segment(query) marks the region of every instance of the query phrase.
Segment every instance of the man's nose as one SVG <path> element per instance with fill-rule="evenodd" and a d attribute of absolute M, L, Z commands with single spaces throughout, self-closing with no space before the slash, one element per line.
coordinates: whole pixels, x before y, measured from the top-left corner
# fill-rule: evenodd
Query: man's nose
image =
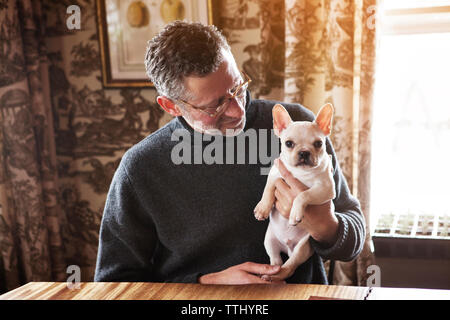
<path fill-rule="evenodd" d="M 238 102 L 236 98 L 232 98 L 234 99 L 231 99 L 230 103 L 226 109 L 224 113 L 225 116 L 232 118 L 239 118 L 243 116 L 245 112 L 244 107 L 244 101 L 240 103 L 241 102 Z"/>

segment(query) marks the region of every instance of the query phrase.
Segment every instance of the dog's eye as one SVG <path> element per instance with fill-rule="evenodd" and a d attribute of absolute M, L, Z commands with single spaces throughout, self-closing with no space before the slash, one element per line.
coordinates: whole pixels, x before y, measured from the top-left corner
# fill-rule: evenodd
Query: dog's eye
<path fill-rule="evenodd" d="M 322 145 L 322 141 L 320 140 L 318 140 L 314 142 L 314 147 L 316 148 L 320 148 Z"/>
<path fill-rule="evenodd" d="M 293 141 L 289 140 L 285 142 L 286 147 L 291 148 L 295 145 L 294 144 Z"/>

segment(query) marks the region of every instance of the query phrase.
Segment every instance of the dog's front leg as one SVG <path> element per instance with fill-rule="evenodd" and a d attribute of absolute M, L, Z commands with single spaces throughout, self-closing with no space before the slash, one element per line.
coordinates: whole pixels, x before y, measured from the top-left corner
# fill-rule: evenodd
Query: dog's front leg
<path fill-rule="evenodd" d="M 267 219 L 273 207 L 275 200 L 275 183 L 277 176 L 273 174 L 269 174 L 265 188 L 262 197 L 260 201 L 256 206 L 254 210 L 255 218 L 258 220 L 263 220 Z"/>
<path fill-rule="evenodd" d="M 302 192 L 294 199 L 293 204 L 291 208 L 289 219 L 289 224 L 294 226 L 302 220 L 307 203 L 306 200 L 307 200 L 305 196 L 304 197 L 304 192 Z"/>
<path fill-rule="evenodd" d="M 319 205 L 333 198 L 334 198 L 334 189 L 332 186 L 325 188 L 322 184 L 318 184 L 311 187 L 311 188 L 301 193 L 294 199 L 292 207 L 290 213 L 289 222 L 291 225 L 295 225 L 301 221 L 304 215 L 305 210 L 307 205 Z"/>

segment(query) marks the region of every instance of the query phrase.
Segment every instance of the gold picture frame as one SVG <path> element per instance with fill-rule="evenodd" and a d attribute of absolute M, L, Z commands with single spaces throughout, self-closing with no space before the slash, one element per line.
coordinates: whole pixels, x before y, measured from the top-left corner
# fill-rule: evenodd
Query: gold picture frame
<path fill-rule="evenodd" d="M 99 37 L 102 68 L 102 83 L 105 88 L 138 87 L 154 87 L 145 74 L 144 59 L 147 42 L 164 27 L 164 25 L 174 20 L 198 21 L 207 24 L 213 24 L 213 15 L 212 0 L 96 0 L 97 16 L 97 24 Z"/>

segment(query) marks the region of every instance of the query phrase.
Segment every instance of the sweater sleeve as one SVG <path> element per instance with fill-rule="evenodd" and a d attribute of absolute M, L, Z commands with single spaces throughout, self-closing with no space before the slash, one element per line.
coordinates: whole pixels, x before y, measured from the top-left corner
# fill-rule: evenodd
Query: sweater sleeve
<path fill-rule="evenodd" d="M 365 235 L 365 220 L 361 210 L 359 201 L 351 195 L 346 181 L 341 170 L 334 150 L 328 138 L 327 141 L 327 152 L 332 155 L 333 161 L 335 187 L 336 189 L 336 197 L 333 202 L 335 207 L 335 214 L 339 222 L 339 225 L 337 241 L 330 247 L 325 247 L 314 239 L 310 238 L 311 245 L 320 256 L 325 259 L 347 261 L 353 260 L 361 251 L 364 243 Z"/>
<path fill-rule="evenodd" d="M 145 211 L 136 195 L 126 171 L 122 163 L 120 164 L 114 176 L 108 193 L 103 214 L 99 235 L 99 243 L 94 281 L 131 281 L 152 281 L 152 268 L 151 259 L 156 246 L 156 232 L 152 221 L 149 215 Z"/>

